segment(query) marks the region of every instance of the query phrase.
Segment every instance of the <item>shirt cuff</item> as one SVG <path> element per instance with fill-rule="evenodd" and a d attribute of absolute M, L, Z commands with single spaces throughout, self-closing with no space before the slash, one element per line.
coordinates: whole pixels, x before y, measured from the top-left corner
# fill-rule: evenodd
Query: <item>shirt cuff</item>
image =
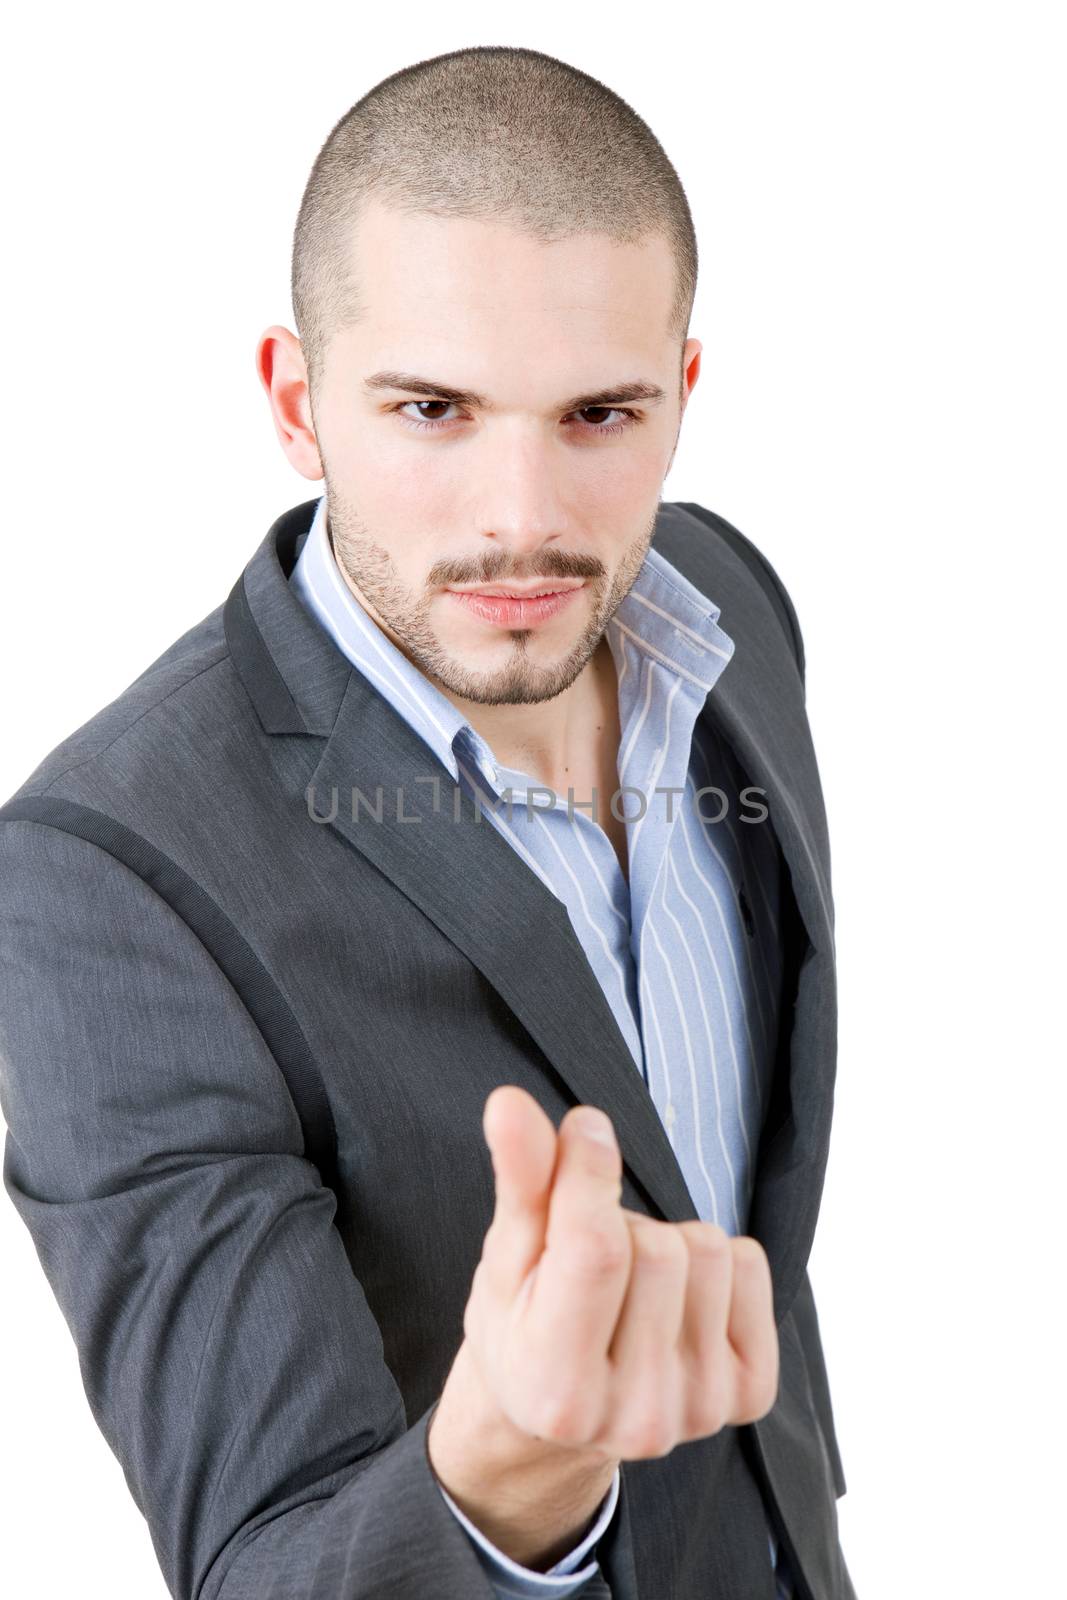
<path fill-rule="evenodd" d="M 614 1514 L 620 1493 L 621 1473 L 617 1466 L 610 1488 L 595 1521 L 582 1541 L 544 1573 L 524 1567 L 496 1548 L 459 1508 L 440 1482 L 438 1487 L 447 1504 L 475 1543 L 481 1564 L 492 1581 L 498 1600 L 535 1600 L 539 1597 L 553 1596 L 557 1600 L 575 1593 L 600 1570 L 594 1554 L 583 1566 L 584 1560 L 605 1532 Z"/>

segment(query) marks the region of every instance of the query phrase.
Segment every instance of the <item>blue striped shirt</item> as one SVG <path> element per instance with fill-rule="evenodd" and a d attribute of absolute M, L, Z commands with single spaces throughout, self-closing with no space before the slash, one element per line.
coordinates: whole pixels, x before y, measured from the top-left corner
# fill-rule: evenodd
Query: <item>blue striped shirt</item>
<path fill-rule="evenodd" d="M 342 651 L 409 724 L 529 867 L 566 906 L 574 929 L 610 1005 L 670 1140 L 699 1216 L 736 1236 L 746 1230 L 757 1146 L 773 1070 L 778 1032 L 782 954 L 779 936 L 780 851 L 758 789 L 743 797 L 746 781 L 731 750 L 698 715 L 735 646 L 718 623 L 719 609 L 653 547 L 605 630 L 618 680 L 620 731 L 616 814 L 625 818 L 629 883 L 607 835 L 573 796 L 557 795 L 526 773 L 503 765 L 457 707 L 395 646 L 346 586 L 332 553 L 323 494 L 290 581 L 297 595 Z M 594 1548 L 614 1514 L 619 1492 L 618 1470 L 597 1518 L 582 1542 L 544 1574 L 520 1566 L 491 1544 L 441 1487 L 451 1509 L 468 1531 L 499 1598 L 572 1595 L 598 1570 Z M 792 1595 L 783 1554 L 768 1529 L 780 1600 Z M 598 796 L 600 816 L 613 797 Z"/>

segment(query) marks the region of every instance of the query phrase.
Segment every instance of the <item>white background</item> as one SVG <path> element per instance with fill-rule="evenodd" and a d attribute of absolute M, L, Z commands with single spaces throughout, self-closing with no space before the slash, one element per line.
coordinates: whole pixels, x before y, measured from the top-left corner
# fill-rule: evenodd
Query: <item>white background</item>
<path fill-rule="evenodd" d="M 256 338 L 272 322 L 292 323 L 288 273 L 292 225 L 310 165 L 334 121 L 377 80 L 412 61 L 468 44 L 531 44 L 591 72 L 626 97 L 655 130 L 686 185 L 698 232 L 702 273 L 692 327 L 705 355 L 664 499 L 694 499 L 728 517 L 764 549 L 792 593 L 807 644 L 809 709 L 830 817 L 838 924 L 841 1054 L 830 1160 L 812 1268 L 849 1491 L 839 1505 L 843 1547 L 861 1600 L 1064 1595 L 1062 1520 L 1063 1033 L 1062 652 L 1064 601 L 1064 55 L 1054 6 L 910 3 L 609 8 L 341 5 L 22 8 L 8 24 L 2 107 L 6 186 L 3 431 L 7 452 L 0 597 L 0 664 L 5 689 L 0 794 L 10 795 L 44 755 L 222 599 L 276 515 L 318 491 L 284 462 L 252 364 Z M 73 1345 L 20 1220 L 5 1196 L 0 1204 L 3 1299 L 2 1581 L 9 1594 L 166 1600 L 147 1530 L 87 1406 Z"/>

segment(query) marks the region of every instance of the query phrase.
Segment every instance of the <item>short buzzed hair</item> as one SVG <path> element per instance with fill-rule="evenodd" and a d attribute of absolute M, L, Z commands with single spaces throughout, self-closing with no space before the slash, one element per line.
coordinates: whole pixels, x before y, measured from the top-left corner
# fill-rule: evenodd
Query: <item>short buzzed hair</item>
<path fill-rule="evenodd" d="M 420 61 L 382 80 L 347 111 L 330 132 L 311 169 L 296 222 L 292 259 L 292 304 L 313 393 L 318 386 L 326 348 L 334 332 L 358 321 L 363 309 L 352 274 L 351 248 L 361 208 L 369 196 L 396 210 L 503 221 L 545 242 L 585 233 L 602 233 L 627 244 L 657 233 L 667 238 L 677 267 L 667 332 L 684 346 L 697 283 L 697 244 L 690 210 L 678 175 L 650 128 L 619 95 L 585 72 L 537 50 L 514 46 L 475 46 Z"/>

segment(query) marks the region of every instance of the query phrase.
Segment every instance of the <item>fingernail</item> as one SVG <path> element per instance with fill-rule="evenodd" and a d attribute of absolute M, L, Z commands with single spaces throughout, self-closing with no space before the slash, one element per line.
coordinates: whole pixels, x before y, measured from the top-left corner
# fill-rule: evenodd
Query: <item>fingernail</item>
<path fill-rule="evenodd" d="M 607 1115 L 601 1111 L 587 1107 L 575 1116 L 580 1134 L 613 1148 L 616 1142 L 611 1121 Z"/>

